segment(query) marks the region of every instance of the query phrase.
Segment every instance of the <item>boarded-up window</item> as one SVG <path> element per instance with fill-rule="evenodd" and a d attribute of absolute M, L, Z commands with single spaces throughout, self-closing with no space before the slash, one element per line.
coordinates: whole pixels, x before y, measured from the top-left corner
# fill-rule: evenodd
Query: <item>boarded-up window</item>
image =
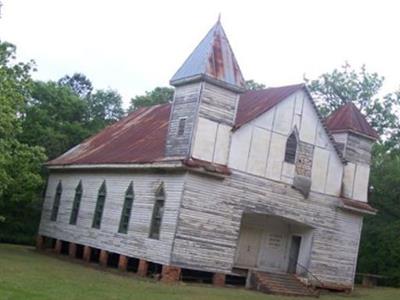
<path fill-rule="evenodd" d="M 293 132 L 289 137 L 287 140 L 286 145 L 285 158 L 285 162 L 290 163 L 295 163 L 296 154 L 297 146 L 297 139 L 295 133 Z"/>
<path fill-rule="evenodd" d="M 119 233 L 127 233 L 131 214 L 133 204 L 134 196 L 133 186 L 133 182 L 131 182 L 128 187 L 125 194 L 125 198 L 120 220 L 119 229 Z"/>
<path fill-rule="evenodd" d="M 59 182 L 56 189 L 56 193 L 54 199 L 51 215 L 51 221 L 56 221 L 58 215 L 60 203 L 62 192 L 62 184 L 60 180 Z"/>
<path fill-rule="evenodd" d="M 98 196 L 94 214 L 92 226 L 94 228 L 100 229 L 101 223 L 104 207 L 106 196 L 106 184 L 104 180 L 98 192 Z"/>
<path fill-rule="evenodd" d="M 81 200 L 83 191 L 81 180 L 75 190 L 75 195 L 72 208 L 70 219 L 70 224 L 72 225 L 76 225 L 79 211 L 80 205 Z"/>
<path fill-rule="evenodd" d="M 186 118 L 181 118 L 179 119 L 178 130 L 178 136 L 182 136 L 184 134 L 186 122 Z"/>
<path fill-rule="evenodd" d="M 150 232 L 149 237 L 155 239 L 159 239 L 160 232 L 162 221 L 163 214 L 164 210 L 165 197 L 165 193 L 164 188 L 162 183 L 158 189 L 157 189 L 155 197 L 155 203 L 154 205 L 152 218 Z"/>

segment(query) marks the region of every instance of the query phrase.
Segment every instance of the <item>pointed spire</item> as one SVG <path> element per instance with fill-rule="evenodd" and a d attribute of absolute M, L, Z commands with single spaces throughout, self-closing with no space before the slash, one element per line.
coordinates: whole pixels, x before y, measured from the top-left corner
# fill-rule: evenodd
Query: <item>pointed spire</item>
<path fill-rule="evenodd" d="M 245 83 L 244 79 L 225 33 L 221 24 L 219 15 L 217 22 L 211 29 L 205 37 L 186 60 L 184 63 L 175 74 L 170 81 L 171 85 L 177 86 L 186 83 L 202 80 L 209 81 L 213 83 L 233 90 L 240 91 L 244 90 Z"/>
<path fill-rule="evenodd" d="M 363 135 L 372 139 L 378 139 L 379 137 L 377 133 L 369 124 L 365 118 L 355 105 L 351 101 L 338 109 L 328 116 L 326 123 L 327 126 L 332 133 L 346 132 L 349 131 Z"/>

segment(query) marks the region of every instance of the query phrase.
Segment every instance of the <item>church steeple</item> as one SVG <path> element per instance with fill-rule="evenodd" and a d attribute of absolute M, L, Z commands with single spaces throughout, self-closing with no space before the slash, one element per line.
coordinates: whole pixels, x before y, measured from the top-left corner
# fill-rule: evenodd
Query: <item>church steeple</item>
<path fill-rule="evenodd" d="M 217 22 L 211 29 L 171 79 L 169 84 L 177 86 L 191 82 L 202 81 L 206 81 L 225 88 L 235 91 L 243 91 L 245 83 L 244 79 L 238 64 L 222 26 L 219 17 Z"/>

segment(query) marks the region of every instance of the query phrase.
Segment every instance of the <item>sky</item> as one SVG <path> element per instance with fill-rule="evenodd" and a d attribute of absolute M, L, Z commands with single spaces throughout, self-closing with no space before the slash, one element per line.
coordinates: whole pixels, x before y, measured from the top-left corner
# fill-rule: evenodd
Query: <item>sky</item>
<path fill-rule="evenodd" d="M 221 15 L 221 21 L 245 78 L 252 79 L 270 86 L 279 86 L 302 82 L 305 74 L 310 79 L 339 67 L 346 61 L 357 68 L 366 63 L 367 70 L 377 72 L 386 78 L 382 93 L 395 91 L 400 87 L 400 1 L 378 0 L 324 0 L 234 1 L 204 0 L 200 1 L 182 0 L 155 1 L 99 0 L 0 0 L 2 4 L 0 24 L 0 40 L 11 42 L 17 46 L 17 56 L 20 61 L 35 60 L 38 70 L 33 77 L 42 80 L 57 80 L 66 74 L 83 73 L 90 79 L 96 89 L 112 88 L 120 92 L 124 100 L 124 106 L 128 107 L 129 99 L 157 86 L 168 86 L 171 77 Z"/>

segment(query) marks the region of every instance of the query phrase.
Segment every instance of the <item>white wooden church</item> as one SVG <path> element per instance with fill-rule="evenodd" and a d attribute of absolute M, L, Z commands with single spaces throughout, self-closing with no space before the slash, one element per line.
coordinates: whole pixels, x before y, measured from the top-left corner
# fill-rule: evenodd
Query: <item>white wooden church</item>
<path fill-rule="evenodd" d="M 135 268 L 142 277 L 152 270 L 159 273 L 162 280 L 168 282 L 199 274 L 208 276 L 217 286 L 243 277 L 248 287 L 268 292 L 299 293 L 307 286 L 327 288 L 353 289 L 363 215 L 376 213 L 367 203 L 371 147 L 377 135 L 354 105 L 347 103 L 324 121 L 304 84 L 269 88 L 256 91 L 246 91 L 241 71 L 219 20 L 169 81 L 175 90 L 173 103 L 139 109 L 46 164 L 50 172 L 38 236 L 38 248 L 51 247 L 57 252 L 107 265 L 115 264 L 122 270 Z"/>

